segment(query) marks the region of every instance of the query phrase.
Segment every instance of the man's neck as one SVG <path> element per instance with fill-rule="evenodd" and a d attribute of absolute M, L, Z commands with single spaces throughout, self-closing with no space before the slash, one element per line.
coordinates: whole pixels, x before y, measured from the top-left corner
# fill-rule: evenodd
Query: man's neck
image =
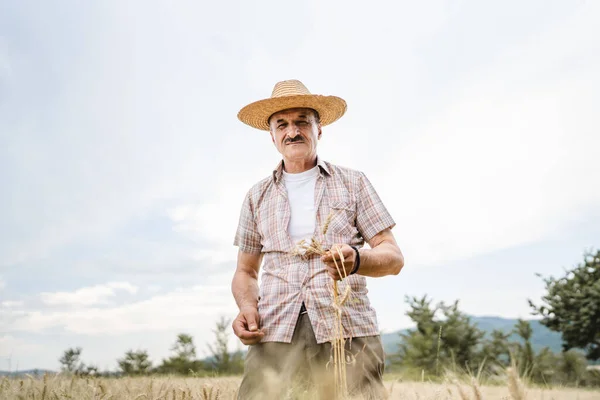
<path fill-rule="evenodd" d="M 283 165 L 284 171 L 291 174 L 300 173 L 307 171 L 313 168 L 317 165 L 317 157 L 315 156 L 312 160 L 290 161 L 284 159 Z"/>

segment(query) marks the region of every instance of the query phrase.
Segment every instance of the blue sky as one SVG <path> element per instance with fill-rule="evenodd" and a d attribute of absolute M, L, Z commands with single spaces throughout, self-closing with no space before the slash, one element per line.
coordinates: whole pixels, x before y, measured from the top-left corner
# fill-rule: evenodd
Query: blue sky
<path fill-rule="evenodd" d="M 428 294 L 437 301 L 459 299 L 464 310 L 475 315 L 530 317 L 527 299 L 540 299 L 544 284 L 534 273 L 557 275 L 581 261 L 584 250 L 600 247 L 600 210 L 598 110 L 600 106 L 600 5 L 591 1 L 472 2 L 369 2 L 368 7 L 340 1 L 310 1 L 292 6 L 277 2 L 216 4 L 107 1 L 95 4 L 60 1 L 51 5 L 9 0 L 0 4 L 0 368 L 58 368 L 58 358 L 67 347 L 83 346 L 83 361 L 111 370 L 127 349 L 147 349 L 155 363 L 168 356 L 177 332 L 192 333 L 203 357 L 216 319 L 237 314 L 229 286 L 237 255 L 232 243 L 243 195 L 253 183 L 269 174 L 280 158 L 267 133 L 252 130 L 235 119 L 239 109 L 248 103 L 269 96 L 276 81 L 300 78 L 313 93 L 339 95 L 349 103 L 344 118 L 324 129 L 318 152 L 326 160 L 363 171 L 370 178 L 398 224 L 394 232 L 407 261 L 401 275 L 369 280 L 370 295 L 384 332 L 409 326 L 403 296 Z"/>

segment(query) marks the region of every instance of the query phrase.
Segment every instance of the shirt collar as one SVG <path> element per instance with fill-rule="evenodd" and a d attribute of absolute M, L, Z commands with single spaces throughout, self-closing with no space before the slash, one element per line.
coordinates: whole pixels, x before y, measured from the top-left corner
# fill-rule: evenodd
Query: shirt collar
<path fill-rule="evenodd" d="M 280 181 L 282 179 L 283 171 L 283 160 L 281 160 L 273 171 L 273 178 L 276 183 Z M 329 168 L 326 163 L 326 162 L 322 160 L 318 155 L 317 157 L 317 164 L 320 168 L 320 170 L 324 172 L 328 175 L 331 175 Z"/>

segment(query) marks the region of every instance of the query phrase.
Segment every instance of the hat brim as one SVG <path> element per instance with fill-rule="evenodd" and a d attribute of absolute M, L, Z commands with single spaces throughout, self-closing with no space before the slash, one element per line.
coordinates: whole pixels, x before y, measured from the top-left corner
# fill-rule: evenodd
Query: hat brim
<path fill-rule="evenodd" d="M 270 131 L 268 119 L 275 113 L 283 110 L 297 108 L 308 108 L 316 110 L 319 114 L 321 125 L 324 126 L 333 123 L 345 114 L 347 107 L 346 102 L 341 98 L 334 96 L 312 95 L 297 95 L 293 96 L 277 97 L 257 101 L 246 106 L 239 111 L 238 115 L 238 119 L 244 123 L 259 130 Z"/>

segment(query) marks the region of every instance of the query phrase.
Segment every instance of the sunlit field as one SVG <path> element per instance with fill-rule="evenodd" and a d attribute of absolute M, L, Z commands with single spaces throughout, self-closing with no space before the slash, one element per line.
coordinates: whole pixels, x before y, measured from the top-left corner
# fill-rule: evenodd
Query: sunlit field
<path fill-rule="evenodd" d="M 12 400 L 23 399 L 96 399 L 100 400 L 117 399 L 132 400 L 136 399 L 173 400 L 210 399 L 235 399 L 241 377 L 197 378 L 166 377 L 112 378 L 104 378 L 48 376 L 44 378 L 3 378 L 0 385 L 0 399 Z M 391 399 L 461 399 L 485 399 L 576 400 L 600 400 L 600 391 L 596 390 L 567 388 L 527 388 L 507 377 L 506 383 L 492 386 L 480 385 L 473 381 L 448 381 L 444 383 L 412 382 L 403 382 L 389 375 L 385 381 Z M 288 393 L 282 397 L 265 395 L 264 398 L 310 399 L 315 397 L 315 393 Z"/>

